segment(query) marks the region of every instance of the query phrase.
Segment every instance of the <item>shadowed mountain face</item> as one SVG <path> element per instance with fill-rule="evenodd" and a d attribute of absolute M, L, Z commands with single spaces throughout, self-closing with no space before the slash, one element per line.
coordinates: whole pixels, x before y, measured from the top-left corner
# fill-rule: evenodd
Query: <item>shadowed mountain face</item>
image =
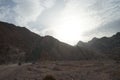
<path fill-rule="evenodd" d="M 94 51 L 97 52 L 102 53 L 100 54 L 104 54 L 110 57 L 111 58 L 112 58 L 116 59 L 114 58 L 118 59 L 119 58 L 120 60 L 120 32 L 117 33 L 111 37 L 103 37 L 99 39 L 98 38 L 94 38 L 90 41 L 88 43 L 84 43 L 80 41 L 80 43 L 79 41 L 77 45 L 85 48 L 89 48 Z"/>
<path fill-rule="evenodd" d="M 19 60 L 19 59 L 23 59 L 22 60 L 24 59 L 20 57 L 27 57 L 25 58 L 26 60 L 29 56 L 29 55 L 35 47 L 37 43 L 41 40 L 42 37 L 38 36 L 38 35 L 33 33 L 27 29 L 23 27 L 19 27 L 12 24 L 4 23 L 5 22 L 0 22 L 0 63 L 6 63 L 10 61 L 11 62 L 15 62 Z"/>
<path fill-rule="evenodd" d="M 71 46 L 67 44 L 61 42 L 54 38 L 50 36 L 48 36 L 42 37 L 34 33 L 23 27 L 19 27 L 12 24 L 7 23 L 3 22 L 0 22 L 0 64 L 9 63 L 15 63 L 21 61 L 33 61 L 50 60 L 73 60 L 90 59 L 97 59 L 97 58 L 102 56 L 90 50 L 77 46 Z"/>
<path fill-rule="evenodd" d="M 34 57 L 33 61 L 34 60 L 39 58 L 37 57 L 41 57 L 39 59 L 41 60 L 80 60 L 93 59 L 97 59 L 99 56 L 99 58 L 102 57 L 102 56 L 90 50 L 80 47 L 75 46 L 71 46 L 65 43 L 63 43 L 54 38 L 50 36 L 46 36 L 42 38 L 42 39 L 33 51 L 32 54 L 33 57 L 34 55 L 33 59 Z"/>

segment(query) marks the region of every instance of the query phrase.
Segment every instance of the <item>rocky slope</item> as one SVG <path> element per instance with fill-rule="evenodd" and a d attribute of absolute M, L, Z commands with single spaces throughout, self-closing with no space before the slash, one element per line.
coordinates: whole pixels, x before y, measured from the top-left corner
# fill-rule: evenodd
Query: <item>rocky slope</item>
<path fill-rule="evenodd" d="M 30 31 L 24 27 L 15 26 L 15 25 L 3 22 L 0 22 L 0 64 L 9 63 L 15 63 L 21 61 L 33 61 L 50 60 L 74 60 L 91 59 L 99 59 L 97 58 L 102 56 L 90 50 L 77 46 L 71 46 L 56 39 L 51 36 L 48 36 L 42 37 Z"/>
<path fill-rule="evenodd" d="M 20 57 L 27 57 L 25 58 L 26 60 L 28 56 L 29 58 L 29 53 L 31 53 L 33 49 L 36 45 L 39 40 L 41 40 L 42 37 L 38 36 L 38 35 L 33 33 L 24 27 L 19 27 L 12 24 L 7 23 L 3 22 L 0 22 L 0 63 L 15 62 L 19 60 L 20 59 L 22 58 Z"/>
<path fill-rule="evenodd" d="M 81 42 L 78 42 L 77 46 L 82 46 L 80 47 L 88 48 L 98 53 L 104 54 L 110 57 L 110 58 L 117 59 L 119 58 L 120 60 L 120 32 L 117 33 L 111 37 L 103 37 L 99 39 L 98 38 L 94 38 L 90 41 L 86 43 L 79 41 Z"/>
<path fill-rule="evenodd" d="M 103 56 L 96 53 L 92 51 L 81 47 L 68 45 L 68 44 L 61 42 L 54 38 L 50 36 L 47 36 L 43 37 L 38 46 L 35 46 L 37 47 L 33 50 L 32 55 L 33 56 L 34 56 L 33 58 L 37 59 L 39 56 L 40 58 L 38 59 L 42 60 L 77 60 L 96 59 L 99 57 L 99 58 L 102 57 L 103 57 Z"/>

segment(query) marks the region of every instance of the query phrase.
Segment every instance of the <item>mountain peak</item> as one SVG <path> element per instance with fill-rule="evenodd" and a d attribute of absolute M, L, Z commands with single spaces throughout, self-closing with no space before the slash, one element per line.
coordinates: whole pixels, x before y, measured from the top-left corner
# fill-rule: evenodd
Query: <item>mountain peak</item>
<path fill-rule="evenodd" d="M 94 41 L 99 40 L 97 39 L 99 38 L 95 37 L 91 40 Z"/>
<path fill-rule="evenodd" d="M 116 34 L 111 37 L 113 38 L 120 38 L 120 32 L 117 32 Z"/>
<path fill-rule="evenodd" d="M 120 32 L 118 32 L 117 31 L 116 36 L 120 36 Z"/>
<path fill-rule="evenodd" d="M 96 52 L 107 55 L 109 58 L 114 58 L 112 59 L 116 58 L 117 55 L 119 59 L 120 57 L 120 53 L 119 55 L 120 51 L 120 32 L 117 32 L 116 34 L 111 37 L 104 37 L 97 39 L 99 38 L 94 38 L 90 41 L 87 43 L 85 43 L 85 47 L 86 47 Z"/>

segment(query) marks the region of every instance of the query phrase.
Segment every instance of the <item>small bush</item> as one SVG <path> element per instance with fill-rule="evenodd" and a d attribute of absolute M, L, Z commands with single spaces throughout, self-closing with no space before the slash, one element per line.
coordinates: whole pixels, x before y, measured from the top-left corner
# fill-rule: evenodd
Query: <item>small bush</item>
<path fill-rule="evenodd" d="M 45 80 L 57 80 L 51 75 L 47 75 L 42 79 Z"/>
<path fill-rule="evenodd" d="M 22 64 L 23 63 L 19 62 L 18 65 L 21 66 Z"/>

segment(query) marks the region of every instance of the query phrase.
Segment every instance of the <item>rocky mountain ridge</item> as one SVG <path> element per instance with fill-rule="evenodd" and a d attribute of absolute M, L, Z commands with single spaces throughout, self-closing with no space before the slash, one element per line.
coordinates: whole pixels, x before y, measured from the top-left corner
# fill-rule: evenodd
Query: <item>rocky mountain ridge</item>
<path fill-rule="evenodd" d="M 55 60 L 53 61 L 60 60 L 83 60 L 100 59 L 104 57 L 104 56 L 89 49 L 78 46 L 72 46 L 65 43 L 61 42 L 53 37 L 51 36 L 47 36 L 43 37 L 36 34 L 27 29 L 28 28 L 16 26 L 12 24 L 4 22 L 0 22 L 0 64 L 16 63 L 19 62 L 31 62 L 47 60 Z"/>
<path fill-rule="evenodd" d="M 114 35 L 110 37 L 95 38 L 94 38 L 90 41 L 89 41 L 86 43 L 79 41 L 81 42 L 78 42 L 77 46 L 84 47 L 84 48 L 88 48 L 98 53 L 104 54 L 110 57 L 111 58 L 115 58 L 113 59 L 118 58 L 120 59 L 120 32 L 119 32 Z"/>

